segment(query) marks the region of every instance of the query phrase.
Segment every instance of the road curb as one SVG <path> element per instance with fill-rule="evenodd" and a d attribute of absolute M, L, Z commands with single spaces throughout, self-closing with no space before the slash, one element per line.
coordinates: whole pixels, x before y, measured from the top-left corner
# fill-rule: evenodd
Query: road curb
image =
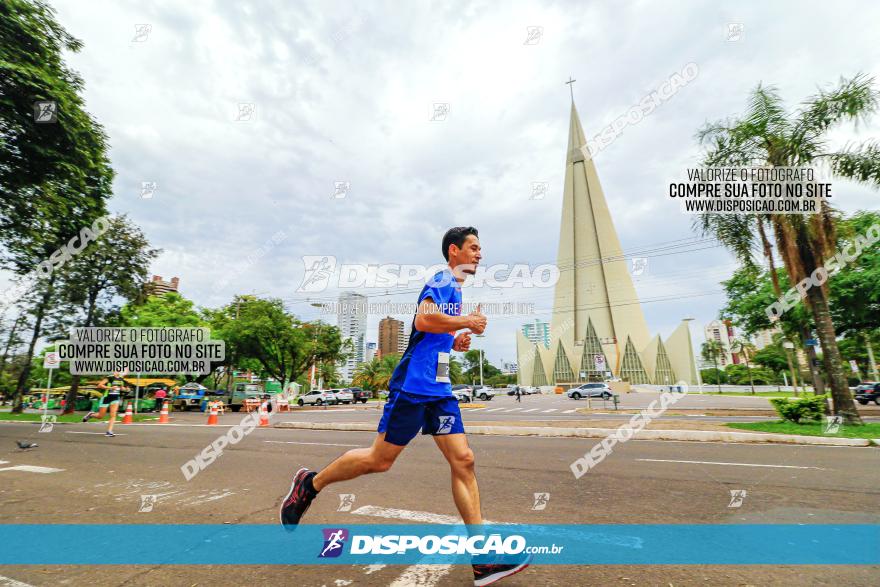
<path fill-rule="evenodd" d="M 660 440 L 737 443 L 765 443 L 861 447 L 880 445 L 877 440 L 865 439 L 774 434 L 757 434 L 751 433 L 690 430 L 648 430 L 642 429 L 633 438 L 641 440 Z M 616 434 L 618 428 L 562 428 L 540 427 L 484 426 L 469 426 L 466 430 L 468 434 L 483 435 L 594 438 L 603 438 Z M 320 430 L 359 431 L 376 431 L 376 425 L 372 423 L 360 422 L 334 423 L 305 422 L 281 422 L 274 425 L 275 428 Z"/>

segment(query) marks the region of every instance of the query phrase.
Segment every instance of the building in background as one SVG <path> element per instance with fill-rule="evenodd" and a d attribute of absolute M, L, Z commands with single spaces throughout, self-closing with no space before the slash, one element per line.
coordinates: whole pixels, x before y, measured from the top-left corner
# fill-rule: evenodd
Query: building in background
<path fill-rule="evenodd" d="M 378 356 L 386 356 L 390 354 L 403 354 L 408 343 L 409 331 L 410 330 L 404 322 L 388 316 L 379 321 L 378 338 Z"/>
<path fill-rule="evenodd" d="M 364 362 L 368 363 L 372 361 L 376 356 L 378 348 L 376 342 L 367 342 L 366 344 Z"/>
<path fill-rule="evenodd" d="M 550 323 L 536 319 L 531 323 L 522 324 L 522 332 L 526 339 L 533 344 L 543 344 L 545 348 L 550 348 Z"/>
<path fill-rule="evenodd" d="M 688 322 L 683 320 L 667 338 L 651 336 L 637 294 L 602 188 L 594 161 L 587 151 L 587 141 L 575 106 L 572 100 L 565 164 L 557 260 L 559 278 L 555 285 L 553 311 L 550 322 L 549 339 L 537 343 L 530 340 L 524 331 L 517 331 L 518 382 L 524 386 L 570 385 L 616 377 L 634 384 L 668 385 L 680 381 L 695 385 L 697 376 Z"/>
<path fill-rule="evenodd" d="M 339 296 L 337 323 L 343 342 L 350 341 L 351 346 L 349 350 L 350 356 L 339 365 L 339 373 L 343 380 L 351 382 L 358 365 L 365 361 L 367 320 L 366 311 L 367 297 L 354 292 L 344 292 Z"/>
<path fill-rule="evenodd" d="M 163 295 L 170 292 L 178 292 L 179 282 L 179 278 L 175 276 L 171 278 L 171 282 L 163 281 L 161 276 L 157 275 L 153 275 L 150 281 L 145 284 L 145 289 L 148 295 Z"/>
<path fill-rule="evenodd" d="M 502 362 L 502 367 L 501 371 L 503 375 L 515 375 L 518 371 L 518 367 L 516 362 Z"/>
<path fill-rule="evenodd" d="M 705 331 L 705 336 L 707 341 L 715 341 L 721 344 L 721 353 L 718 358 L 718 367 L 722 369 L 730 364 L 740 364 L 740 359 L 739 355 L 731 350 L 735 337 L 736 339 L 735 330 L 730 320 L 715 320 L 706 324 Z M 704 364 L 708 367 L 714 367 L 714 362 L 710 359 L 704 359 Z"/>

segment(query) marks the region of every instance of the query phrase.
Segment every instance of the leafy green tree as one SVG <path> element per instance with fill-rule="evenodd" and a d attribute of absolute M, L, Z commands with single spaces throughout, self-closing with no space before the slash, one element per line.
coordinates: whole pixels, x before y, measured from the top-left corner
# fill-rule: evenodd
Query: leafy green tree
<path fill-rule="evenodd" d="M 380 357 L 374 357 L 372 361 L 361 364 L 357 369 L 354 376 L 353 384 L 372 391 L 385 390 L 389 390 L 389 382 L 394 370 L 400 362 L 401 355 L 397 354 L 390 354 Z"/>
<path fill-rule="evenodd" d="M 149 243 L 144 233 L 125 216 L 116 216 L 108 219 L 109 228 L 87 249 L 71 260 L 65 268 L 61 295 L 80 309 L 82 319 L 77 321 L 76 326 L 89 327 L 99 325 L 109 312 L 110 305 L 116 297 L 132 300 L 137 297 L 147 277 L 150 263 L 161 251 L 149 248 Z M 67 396 L 65 413 L 73 413 L 80 380 L 80 376 L 73 376 Z"/>
<path fill-rule="evenodd" d="M 131 302 L 123 306 L 119 314 L 118 325 L 128 327 L 203 327 L 208 325 L 204 318 L 195 308 L 194 303 L 175 292 L 170 292 L 160 295 L 149 296 L 143 303 Z"/>
<path fill-rule="evenodd" d="M 703 359 L 712 361 L 714 366 L 714 370 L 716 374 L 719 372 L 718 363 L 718 359 L 721 355 L 723 351 L 723 348 L 720 342 L 715 340 L 710 340 L 705 342 L 704 342 L 701 348 L 701 352 Z M 714 381 L 718 386 L 719 393 L 721 393 L 721 384 L 720 377 L 716 376 Z"/>
<path fill-rule="evenodd" d="M 703 162 L 708 166 L 764 165 L 775 167 L 800 167 L 824 163 L 835 176 L 880 187 L 880 144 L 873 142 L 837 151 L 826 151 L 826 134 L 839 123 L 862 119 L 877 109 L 879 94 L 873 87 L 873 79 L 857 76 L 849 80 L 842 80 L 836 89 L 820 92 L 803 103 L 801 109 L 793 115 L 788 114 L 778 93 L 774 88 L 759 85 L 752 93 L 748 112 L 742 119 L 728 120 L 706 125 L 698 134 L 701 143 L 708 147 Z M 809 276 L 832 255 L 835 241 L 835 214 L 826 201 L 820 201 L 820 213 L 808 216 L 797 214 L 777 214 L 757 219 L 743 218 L 742 226 L 733 230 L 763 231 L 765 224 L 770 228 L 791 282 L 796 283 Z M 807 292 L 807 302 L 822 345 L 824 368 L 830 380 L 835 413 L 841 414 L 849 425 L 862 423 L 842 371 L 834 323 L 830 313 L 826 287 L 811 287 Z M 724 237 L 710 217 L 702 218 L 704 231 Z M 737 247 L 727 245 L 742 258 L 745 248 L 741 239 Z M 761 244 L 768 242 L 764 236 Z"/>
<path fill-rule="evenodd" d="M 874 381 L 880 380 L 877 367 L 872 340 L 880 327 L 880 269 L 880 246 L 876 243 L 863 249 L 860 255 L 829 280 L 831 301 L 831 311 L 838 333 L 844 337 L 859 337 L 867 352 L 868 369 Z M 840 223 L 840 248 L 853 246 L 856 236 L 865 235 L 872 226 L 880 226 L 880 213 L 875 212 L 861 211 Z"/>

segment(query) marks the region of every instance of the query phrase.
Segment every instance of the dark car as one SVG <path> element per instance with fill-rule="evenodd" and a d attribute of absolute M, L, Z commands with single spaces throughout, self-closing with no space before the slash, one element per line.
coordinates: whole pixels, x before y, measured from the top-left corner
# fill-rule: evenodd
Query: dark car
<path fill-rule="evenodd" d="M 346 389 L 353 394 L 353 403 L 361 402 L 362 403 L 367 403 L 367 401 L 371 396 L 371 392 L 364 390 L 359 387 L 352 387 Z"/>
<path fill-rule="evenodd" d="M 880 383 L 874 383 L 872 384 L 864 384 L 857 387 L 855 396 L 855 400 L 859 402 L 861 405 L 865 405 L 870 401 L 874 401 L 876 405 L 880 405 Z"/>

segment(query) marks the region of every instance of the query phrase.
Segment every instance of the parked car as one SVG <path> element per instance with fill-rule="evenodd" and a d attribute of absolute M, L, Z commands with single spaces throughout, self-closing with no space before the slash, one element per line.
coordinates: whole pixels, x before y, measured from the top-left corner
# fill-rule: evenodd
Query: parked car
<path fill-rule="evenodd" d="M 296 403 L 300 406 L 307 404 L 320 406 L 325 404 L 332 405 L 336 405 L 338 401 L 335 394 L 327 390 L 313 390 L 299 396 Z"/>
<path fill-rule="evenodd" d="M 587 383 L 569 390 L 565 393 L 569 398 L 577 400 L 583 397 L 599 397 L 605 399 L 610 399 L 613 395 L 609 387 L 604 383 Z"/>
<path fill-rule="evenodd" d="M 242 382 L 234 383 L 233 389 L 228 399 L 227 404 L 230 409 L 234 412 L 241 411 L 246 399 L 256 399 L 260 400 L 264 399 L 264 392 L 261 385 Z"/>
<path fill-rule="evenodd" d="M 201 409 L 202 402 L 208 389 L 198 383 L 192 382 L 179 387 L 176 394 L 171 399 L 172 406 L 175 411 L 186 411 L 190 409 Z"/>
<path fill-rule="evenodd" d="M 473 389 L 470 385 L 464 384 L 458 384 L 452 386 L 452 391 L 453 395 L 457 398 L 459 403 L 468 403 L 472 401 L 473 395 Z"/>
<path fill-rule="evenodd" d="M 347 389 L 331 389 L 330 392 L 336 397 L 337 403 L 350 404 L 354 401 L 354 396 L 352 392 Z"/>
<path fill-rule="evenodd" d="M 371 396 L 371 392 L 363 389 L 359 387 L 352 387 L 347 389 L 353 394 L 353 402 L 356 403 L 359 401 L 362 403 L 366 403 Z"/>
<path fill-rule="evenodd" d="M 487 401 L 492 399 L 496 395 L 497 391 L 494 389 L 486 385 L 478 385 L 473 388 L 473 397 L 478 398 L 483 401 Z"/>
<path fill-rule="evenodd" d="M 866 384 L 858 386 L 856 391 L 855 398 L 861 405 L 865 405 L 870 401 L 874 401 L 876 405 L 880 405 L 880 383 L 876 383 L 872 384 Z"/>

